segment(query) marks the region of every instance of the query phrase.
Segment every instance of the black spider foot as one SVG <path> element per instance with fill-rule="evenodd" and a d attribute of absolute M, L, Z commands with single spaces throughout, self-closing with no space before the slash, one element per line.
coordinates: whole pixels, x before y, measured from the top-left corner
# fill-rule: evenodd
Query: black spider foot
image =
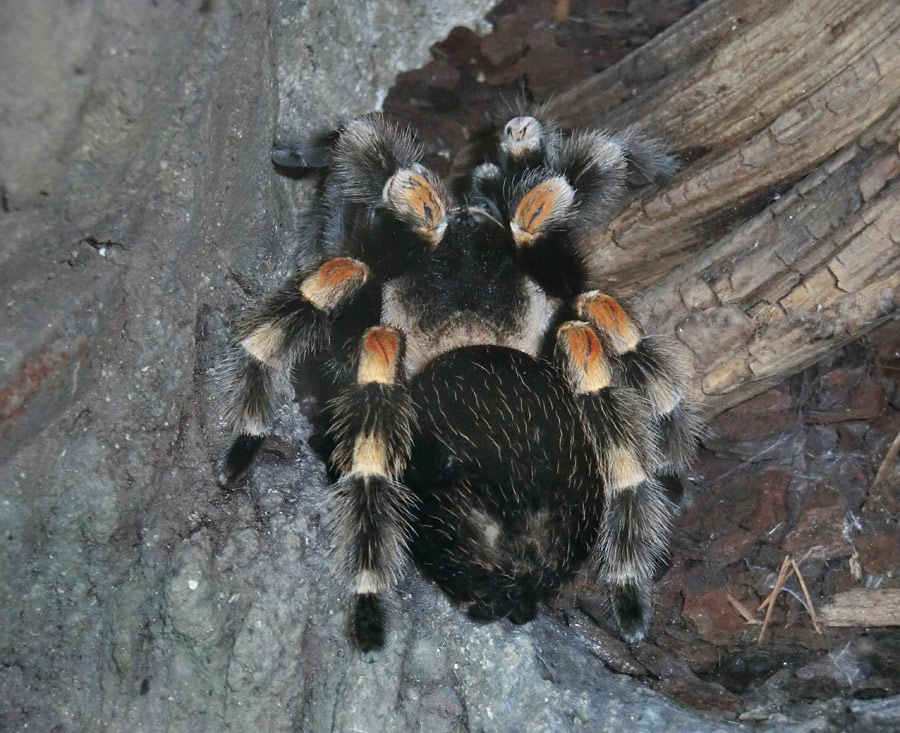
<path fill-rule="evenodd" d="M 637 128 L 630 128 L 616 135 L 619 143 L 623 147 L 628 164 L 628 176 L 627 180 L 629 187 L 634 188 L 650 184 L 659 184 L 667 182 L 679 171 L 680 165 L 678 158 L 667 152 L 665 142 Z"/>
<path fill-rule="evenodd" d="M 272 161 L 277 167 L 293 171 L 298 171 L 327 168 L 332 162 L 333 156 L 333 146 L 339 134 L 336 130 L 313 136 L 307 140 L 292 144 L 277 143 L 273 144 L 271 156 Z"/>
<path fill-rule="evenodd" d="M 628 645 L 635 645 L 641 643 L 646 636 L 650 625 L 652 610 L 647 592 L 641 590 L 636 583 L 631 582 L 613 587 L 611 591 L 611 599 L 613 615 L 621 637 Z"/>
<path fill-rule="evenodd" d="M 535 601 L 531 599 L 521 599 L 508 615 L 507 617 L 513 624 L 522 625 L 531 621 L 537 616 L 537 605 Z"/>
<path fill-rule="evenodd" d="M 671 474 L 660 474 L 656 476 L 664 490 L 667 498 L 673 507 L 681 507 L 684 499 L 684 495 L 685 491 L 683 482 L 679 476 Z"/>
<path fill-rule="evenodd" d="M 230 488 L 246 473 L 260 449 L 264 441 L 264 436 L 245 434 L 241 434 L 235 440 L 227 452 L 218 463 L 216 476 L 219 486 L 223 488 Z"/>
<path fill-rule="evenodd" d="M 477 623 L 482 624 L 490 623 L 495 621 L 503 616 L 503 612 L 497 609 L 496 604 L 486 601 L 475 602 L 468 606 L 466 613 L 469 619 Z"/>
<path fill-rule="evenodd" d="M 366 652 L 383 649 L 385 640 L 385 616 L 382 602 L 375 593 L 361 593 L 356 595 L 351 615 L 351 632 L 357 646 L 362 652 Z"/>

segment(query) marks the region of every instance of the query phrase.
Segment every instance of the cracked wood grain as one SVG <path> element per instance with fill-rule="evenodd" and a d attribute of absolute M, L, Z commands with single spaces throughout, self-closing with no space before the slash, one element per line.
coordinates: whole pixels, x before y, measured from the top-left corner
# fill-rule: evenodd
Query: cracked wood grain
<path fill-rule="evenodd" d="M 796 187 L 775 206 L 771 206 L 651 287 L 645 296 L 652 305 L 651 320 L 659 331 L 674 330 L 694 359 L 699 396 L 714 409 L 724 409 L 775 384 L 896 314 L 900 298 L 900 245 L 890 234 L 900 232 L 900 181 L 896 178 L 865 202 L 855 182 L 883 158 L 882 147 L 871 151 L 859 150 L 836 171 L 818 176 L 811 187 Z"/>
<path fill-rule="evenodd" d="M 630 122 L 649 122 L 672 142 L 688 164 L 670 186 L 628 206 L 593 244 L 612 288 L 637 291 L 647 304 L 653 331 L 674 331 L 693 359 L 697 375 L 696 390 L 712 411 L 724 409 L 764 390 L 837 349 L 898 312 L 900 298 L 900 6 L 895 0 L 791 0 L 787 2 L 722 2 L 709 2 L 616 66 L 556 98 L 551 111 L 567 125 L 621 126 Z"/>
<path fill-rule="evenodd" d="M 828 605 L 821 609 L 820 617 L 823 623 L 828 626 L 855 626 L 860 627 L 883 626 L 900 626 L 900 589 L 869 589 L 859 588 L 837 594 Z"/>

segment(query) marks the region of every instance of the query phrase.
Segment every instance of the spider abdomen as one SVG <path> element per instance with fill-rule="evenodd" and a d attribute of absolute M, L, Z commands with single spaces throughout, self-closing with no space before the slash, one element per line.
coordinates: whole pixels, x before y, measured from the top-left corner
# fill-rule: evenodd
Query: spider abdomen
<path fill-rule="evenodd" d="M 555 594 L 588 558 L 599 531 L 602 496 L 601 474 L 593 446 L 584 429 L 576 404 L 556 369 L 517 350 L 492 346 L 473 346 L 446 353 L 431 363 L 410 385 L 419 425 L 405 481 L 419 500 L 412 549 L 417 563 L 454 600 L 468 605 L 471 617 L 487 620 L 504 616 L 520 623 L 534 617 L 537 604 Z"/>

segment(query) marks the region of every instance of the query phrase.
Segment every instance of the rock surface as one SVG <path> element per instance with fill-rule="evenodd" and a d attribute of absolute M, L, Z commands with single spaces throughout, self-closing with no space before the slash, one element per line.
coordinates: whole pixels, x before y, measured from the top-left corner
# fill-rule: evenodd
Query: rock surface
<path fill-rule="evenodd" d="M 225 496 L 215 488 L 211 467 L 222 440 L 212 385 L 213 368 L 228 336 L 228 320 L 248 298 L 280 281 L 294 253 L 298 223 L 309 206 L 314 186 L 278 178 L 267 161 L 273 137 L 299 135 L 343 115 L 375 107 L 396 71 L 421 62 L 430 43 L 445 36 L 452 24 L 476 24 L 487 2 L 338 3 L 132 2 L 42 0 L 7 5 L 0 33 L 0 194 L 0 289 L 5 317 L 0 325 L 0 599 L 0 728 L 11 730 L 619 730 L 720 730 L 725 726 L 685 712 L 633 680 L 608 672 L 581 637 L 548 617 L 522 628 L 472 625 L 427 585 L 411 576 L 393 601 L 389 649 L 366 659 L 347 644 L 342 591 L 333 580 L 323 536 L 324 469 L 305 444 L 309 426 L 295 410 L 285 407 L 273 450 L 266 453 L 245 489 Z"/>

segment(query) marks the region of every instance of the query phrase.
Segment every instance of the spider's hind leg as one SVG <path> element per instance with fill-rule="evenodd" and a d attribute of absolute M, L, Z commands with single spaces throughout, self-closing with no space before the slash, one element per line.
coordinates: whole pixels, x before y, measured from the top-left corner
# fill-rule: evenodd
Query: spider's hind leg
<path fill-rule="evenodd" d="M 399 332 L 389 327 L 375 326 L 363 334 L 356 381 L 344 389 L 333 403 L 333 420 L 331 430 L 337 441 L 332 460 L 341 477 L 334 487 L 332 519 L 335 552 L 346 580 L 354 595 L 350 626 L 356 644 L 364 651 L 380 648 L 384 645 L 384 612 L 381 595 L 397 581 L 406 561 L 413 496 L 397 479 L 405 467 L 411 449 L 414 414 L 411 400 L 399 373 L 402 345 Z"/>
<path fill-rule="evenodd" d="M 557 356 L 575 394 L 587 428 L 593 436 L 602 467 L 604 488 L 604 511 L 595 559 L 609 588 L 613 614 L 623 638 L 631 644 L 643 640 L 650 623 L 652 604 L 652 574 L 666 554 L 669 529 L 670 507 L 661 486 L 652 474 L 658 459 L 654 436 L 647 419 L 647 406 L 635 390 L 614 386 L 612 365 L 601 340 L 589 323 L 570 321 L 561 325 L 557 332 Z"/>
<path fill-rule="evenodd" d="M 334 258 L 311 272 L 296 271 L 285 286 L 246 314 L 238 330 L 224 377 L 225 387 L 224 415 L 237 436 L 217 466 L 217 480 L 223 488 L 232 485 L 249 468 L 270 429 L 278 396 L 275 384 L 277 375 L 318 352 L 328 343 L 330 321 L 342 307 L 356 295 L 369 277 L 369 269 L 359 261 L 348 258 Z"/>

